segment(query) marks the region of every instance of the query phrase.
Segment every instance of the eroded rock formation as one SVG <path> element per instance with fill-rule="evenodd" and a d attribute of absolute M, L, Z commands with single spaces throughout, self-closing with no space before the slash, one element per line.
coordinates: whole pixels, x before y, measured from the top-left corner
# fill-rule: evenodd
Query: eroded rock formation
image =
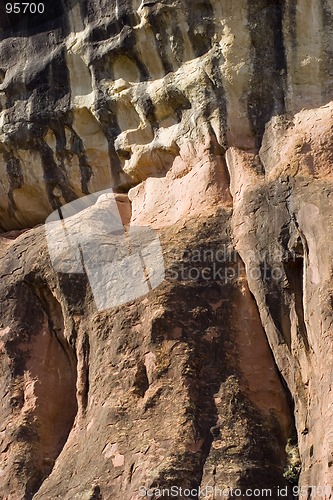
<path fill-rule="evenodd" d="M 38 18 L 0 15 L 0 207 L 1 385 L 2 389 L 0 495 L 6 499 L 140 499 L 139 487 L 171 487 L 272 488 L 272 498 L 287 483 L 283 475 L 288 465 L 286 446 L 296 427 L 302 471 L 300 476 L 301 498 L 316 498 L 307 486 L 333 486 L 331 358 L 332 354 L 331 173 L 332 106 L 331 101 L 333 40 L 330 28 L 333 2 L 254 0 L 94 1 L 64 2 Z M 114 189 L 126 228 L 148 226 L 159 234 L 167 273 L 162 284 L 145 297 L 99 312 L 85 274 L 57 272 L 51 264 L 43 223 L 50 213 L 77 198 L 108 188 Z M 82 213 L 82 239 L 90 237 L 93 211 Z"/>

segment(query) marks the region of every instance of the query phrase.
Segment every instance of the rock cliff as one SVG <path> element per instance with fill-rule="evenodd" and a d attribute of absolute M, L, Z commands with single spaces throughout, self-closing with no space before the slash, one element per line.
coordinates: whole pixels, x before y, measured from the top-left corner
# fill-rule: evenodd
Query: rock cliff
<path fill-rule="evenodd" d="M 142 499 L 142 488 L 178 488 L 177 498 L 198 498 L 198 488 L 206 489 L 208 499 L 218 498 L 213 488 L 250 489 L 277 499 L 287 486 L 286 497 L 291 499 L 298 483 L 301 499 L 333 498 L 332 303 L 332 104 L 333 1 L 287 0 L 80 0 L 65 0 L 39 14 L 7 14 L 0 5 L 0 330 L 1 362 L 0 497 L 6 499 Z M 98 268 L 99 290 L 109 290 L 110 249 L 131 254 L 136 245 L 144 247 L 143 255 L 150 263 L 144 279 L 149 284 L 162 251 L 164 279 L 148 292 L 127 301 L 130 280 L 118 304 L 100 307 L 89 273 Z M 113 193 L 93 198 L 85 205 L 86 196 L 102 191 Z M 65 218 L 43 225 L 52 212 Z M 52 256 L 50 236 L 59 257 Z M 230 490 L 226 498 L 238 496 Z"/>

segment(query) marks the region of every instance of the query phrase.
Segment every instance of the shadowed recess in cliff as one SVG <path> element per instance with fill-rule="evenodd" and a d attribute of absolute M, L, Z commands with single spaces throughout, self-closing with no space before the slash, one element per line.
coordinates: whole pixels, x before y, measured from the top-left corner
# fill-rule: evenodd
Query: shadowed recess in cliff
<path fill-rule="evenodd" d="M 14 9 L 14 3 L 1 0 L 0 13 L 1 17 L 0 24 L 0 39 L 15 36 L 30 36 L 39 33 L 44 32 L 63 27 L 67 9 L 64 0 L 54 4 L 51 0 L 45 0 L 41 2 L 26 4 L 15 3 Z"/>
<path fill-rule="evenodd" d="M 15 291 L 20 300 L 16 313 L 17 332 L 21 332 L 18 336 L 13 333 L 6 342 L 9 353 L 13 353 L 12 383 L 22 394 L 22 398 L 12 400 L 13 412 L 21 412 L 14 431 L 15 439 L 21 444 L 17 451 L 16 460 L 19 465 L 16 472 L 26 478 L 23 497 L 30 500 L 50 473 L 56 460 L 63 448 L 73 424 L 77 410 L 76 389 L 76 358 L 64 335 L 64 319 L 61 306 L 43 281 L 38 278 L 33 274 L 16 284 Z"/>
<path fill-rule="evenodd" d="M 258 148 L 260 147 L 266 124 L 274 114 L 281 114 L 285 112 L 284 94 L 285 90 L 286 66 L 286 60 L 283 33 L 284 0 L 254 0 L 249 3 L 249 15 L 248 22 L 251 34 L 253 49 L 253 76 L 251 81 L 248 104 L 248 111 L 252 126 L 256 139 L 256 144 Z"/>
<path fill-rule="evenodd" d="M 309 351 L 309 346 L 307 329 L 305 321 L 304 300 L 304 291 L 305 287 L 304 280 L 304 251 L 303 246 L 300 241 L 297 250 L 297 254 L 291 259 L 285 263 L 285 271 L 287 276 L 289 288 L 289 292 L 292 298 L 292 305 L 293 309 L 290 313 L 295 316 L 296 322 L 296 328 L 297 336 L 299 336 L 303 343 L 306 351 Z"/>
<path fill-rule="evenodd" d="M 10 188 L 8 194 L 9 199 L 10 201 L 10 205 L 9 209 L 13 218 L 15 218 L 14 211 L 16 205 L 14 198 L 14 193 L 15 189 L 21 188 L 24 183 L 24 178 L 21 166 L 20 160 L 12 154 L 4 149 L 3 149 L 2 153 L 4 158 L 6 162 L 6 169 L 9 181 Z"/>
<path fill-rule="evenodd" d="M 65 50 L 57 50 L 54 55 L 51 61 L 45 64 L 40 60 L 33 62 L 36 66 L 33 70 L 30 66 L 28 71 L 20 71 L 16 78 L 12 79 L 3 89 L 6 97 L 6 108 L 14 107 L 20 105 L 20 101 L 31 99 L 29 111 L 29 121 L 36 125 L 41 126 L 51 120 L 57 115 L 67 114 L 66 98 L 63 102 L 65 109 L 59 109 L 57 103 L 68 96 L 70 88 L 69 72 L 66 63 Z M 31 136 L 31 126 L 26 132 L 24 140 Z M 15 140 L 24 139 L 15 137 Z M 38 120 L 35 119 L 38 114 Z"/>
<path fill-rule="evenodd" d="M 9 2 L 6 0 L 1 0 L 0 7 L 0 40 L 11 37 L 24 37 L 37 35 L 41 33 L 47 33 L 56 30 L 67 34 L 70 27 L 72 14 L 76 7 L 81 11 L 82 0 L 60 0 L 56 3 L 51 0 L 43 0 L 34 2 L 20 3 Z"/>

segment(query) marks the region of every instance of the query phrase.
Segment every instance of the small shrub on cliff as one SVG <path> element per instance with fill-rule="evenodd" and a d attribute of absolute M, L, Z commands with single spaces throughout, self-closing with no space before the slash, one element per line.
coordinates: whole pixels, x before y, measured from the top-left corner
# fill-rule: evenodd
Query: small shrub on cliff
<path fill-rule="evenodd" d="M 293 485 L 297 485 L 298 483 L 301 470 L 301 462 L 298 448 L 297 439 L 294 437 L 288 440 L 286 448 L 287 458 L 287 465 L 284 473 L 284 477 Z"/>

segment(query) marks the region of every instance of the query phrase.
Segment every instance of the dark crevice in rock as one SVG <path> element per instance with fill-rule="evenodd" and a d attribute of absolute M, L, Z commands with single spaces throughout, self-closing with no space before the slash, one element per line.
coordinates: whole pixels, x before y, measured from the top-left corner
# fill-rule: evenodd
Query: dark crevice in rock
<path fill-rule="evenodd" d="M 28 285 L 34 294 L 38 299 L 39 303 L 47 318 L 48 322 L 48 329 L 51 334 L 58 342 L 65 356 L 67 357 L 70 366 L 74 361 L 73 353 L 68 347 L 68 343 L 64 336 L 64 319 L 61 306 L 51 292 L 44 283 L 37 286 L 36 284 L 31 284 L 25 280 Z M 29 281 L 29 276 L 26 277 Z"/>
<path fill-rule="evenodd" d="M 21 165 L 20 160 L 16 157 L 12 151 L 8 151 L 3 147 L 3 156 L 6 163 L 6 170 L 8 177 L 10 186 L 8 194 L 9 202 L 9 213 L 13 219 L 16 219 L 15 214 L 16 203 L 14 196 L 14 191 L 22 187 L 24 183 L 24 179 Z"/>
<path fill-rule="evenodd" d="M 285 271 L 287 276 L 289 287 L 289 291 L 293 299 L 294 308 L 297 319 L 297 332 L 300 336 L 304 344 L 305 349 L 309 352 L 309 346 L 307 328 L 305 323 L 304 302 L 304 269 L 303 246 L 300 254 L 295 254 L 295 258 L 290 260 L 285 263 Z"/>
<path fill-rule="evenodd" d="M 147 94 L 143 94 L 138 100 L 138 104 L 140 107 L 145 116 L 151 125 L 154 132 L 155 131 L 159 128 L 159 123 L 156 117 L 155 108 L 155 107 L 149 95 Z"/>
<path fill-rule="evenodd" d="M 282 0 L 277 1 L 267 0 L 257 0 L 249 2 L 249 25 L 251 33 L 254 55 L 254 74 L 251 82 L 248 103 L 248 111 L 256 141 L 256 145 L 259 150 L 266 124 L 274 114 L 281 114 L 285 112 L 284 96 L 286 65 L 286 60 L 283 36 L 283 9 Z"/>
<path fill-rule="evenodd" d="M 57 275 L 59 288 L 66 306 L 67 310 L 69 316 L 82 315 L 84 310 L 84 304 L 91 300 L 92 296 L 87 277 L 85 273 L 63 273 L 59 272 Z"/>
<path fill-rule="evenodd" d="M 82 345 L 82 360 L 83 364 L 82 369 L 82 375 L 81 373 L 82 381 L 81 402 L 83 411 L 86 411 L 88 404 L 89 399 L 90 379 L 90 344 L 88 334 L 84 338 Z"/>
<path fill-rule="evenodd" d="M 131 483 L 134 469 L 135 465 L 135 463 L 132 463 L 130 466 L 129 470 L 128 479 L 129 483 Z"/>
<path fill-rule="evenodd" d="M 92 493 L 89 499 L 90 500 L 103 500 L 103 498 L 100 487 L 98 486 L 94 486 L 93 489 Z"/>
<path fill-rule="evenodd" d="M 135 49 L 135 45 L 132 50 L 132 55 L 133 59 L 139 70 L 140 74 L 140 81 L 148 81 L 150 78 L 150 76 L 148 68 L 145 63 L 140 56 L 140 54 L 136 48 Z M 127 56 L 127 50 L 125 53 Z"/>
<path fill-rule="evenodd" d="M 275 23 L 272 28 L 273 30 L 274 38 L 273 45 L 274 49 L 275 67 L 276 71 L 280 73 L 281 78 L 279 83 L 280 87 L 278 89 L 280 93 L 285 89 L 285 73 L 287 69 L 286 50 L 284 41 L 283 26 L 283 21 L 285 12 L 285 8 L 284 4 L 285 0 L 281 0 L 276 2 L 274 11 Z M 278 113 L 284 112 L 284 101 L 282 100 L 281 104 L 283 109 L 277 109 Z M 279 97 L 283 99 L 284 92 L 283 95 L 279 94 L 278 98 Z"/>
<path fill-rule="evenodd" d="M 6 74 L 6 70 L 5 70 L 1 68 L 0 69 L 0 84 L 2 84 L 5 78 Z"/>
<path fill-rule="evenodd" d="M 34 103 L 36 107 L 33 109 L 32 118 L 34 118 L 39 110 L 38 124 L 48 123 L 49 118 L 54 119 L 56 110 L 56 115 L 62 116 L 66 114 L 70 103 L 69 98 L 70 83 L 69 72 L 66 62 L 66 55 L 65 50 L 61 47 L 55 54 L 51 62 L 44 67 L 38 73 L 28 72 L 29 78 L 25 83 L 28 92 L 34 96 Z M 61 108 L 59 111 L 59 101 L 63 99 Z"/>
<path fill-rule="evenodd" d="M 172 83 L 167 85 L 163 97 L 162 101 L 162 105 L 164 109 L 165 118 L 170 117 L 174 117 L 178 123 L 181 121 L 183 112 L 192 108 L 191 103 L 184 93 Z M 148 96 L 146 97 L 148 98 L 138 102 L 143 105 L 143 109 L 153 128 L 157 128 L 161 125 L 154 122 L 158 121 L 156 117 L 158 111 L 151 101 L 150 97 Z M 166 110 L 170 111 L 168 116 L 168 114 Z"/>
<path fill-rule="evenodd" d="M 146 367 L 143 361 L 141 361 L 138 365 L 135 377 L 134 384 L 134 393 L 143 398 L 146 392 L 149 387 L 149 381 L 148 379 Z"/>
<path fill-rule="evenodd" d="M 208 0 L 186 0 L 185 4 L 187 8 L 187 17 L 189 25 L 189 32 L 188 32 L 191 43 L 196 56 L 197 57 L 201 56 L 207 52 L 208 52 L 212 45 L 212 40 L 215 32 L 214 21 L 214 10 L 210 1 Z M 198 26 L 198 19 L 200 19 L 200 26 Z"/>
<path fill-rule="evenodd" d="M 44 179 L 46 184 L 47 194 L 51 205 L 54 210 L 60 208 L 63 204 L 61 197 L 62 195 L 65 202 L 68 203 L 75 200 L 77 197 L 74 192 L 68 184 L 67 173 L 61 169 L 59 167 L 55 162 L 52 149 L 43 141 L 41 141 L 38 148 L 41 157 L 44 173 Z M 59 193 L 56 192 L 58 188 Z"/>
<path fill-rule="evenodd" d="M 65 116 L 61 117 L 55 117 L 55 119 L 51 119 L 48 125 L 50 129 L 53 133 L 56 139 L 56 151 L 57 155 L 64 151 L 66 148 L 66 141 L 67 143 L 66 134 L 66 125 L 70 126 L 72 120 L 67 117 L 69 116 Z"/>
<path fill-rule="evenodd" d="M 278 335 L 281 343 L 285 343 L 290 350 L 291 347 L 291 331 L 290 308 L 290 302 L 288 294 L 282 294 L 281 289 L 279 284 L 273 282 L 265 294 L 265 303 L 270 314 Z M 267 269 L 267 265 L 265 263 L 265 269 Z"/>
<path fill-rule="evenodd" d="M 169 57 L 170 49 L 170 37 L 168 33 L 168 28 L 172 23 L 170 17 L 171 16 L 170 9 L 166 6 L 162 7 L 158 17 L 152 12 L 148 16 L 149 22 L 155 35 L 155 39 L 158 52 L 164 71 L 165 75 L 173 71 L 174 70 L 172 62 Z"/>
<path fill-rule="evenodd" d="M 72 151 L 78 158 L 81 177 L 81 187 L 82 193 L 88 195 L 89 193 L 88 185 L 93 175 L 93 171 L 88 161 L 87 155 L 86 155 L 82 139 L 78 136 L 72 128 L 71 129 L 72 136 L 71 141 L 71 147 Z M 66 172 L 65 168 L 62 169 Z M 63 165 L 63 159 L 62 162 Z"/>

